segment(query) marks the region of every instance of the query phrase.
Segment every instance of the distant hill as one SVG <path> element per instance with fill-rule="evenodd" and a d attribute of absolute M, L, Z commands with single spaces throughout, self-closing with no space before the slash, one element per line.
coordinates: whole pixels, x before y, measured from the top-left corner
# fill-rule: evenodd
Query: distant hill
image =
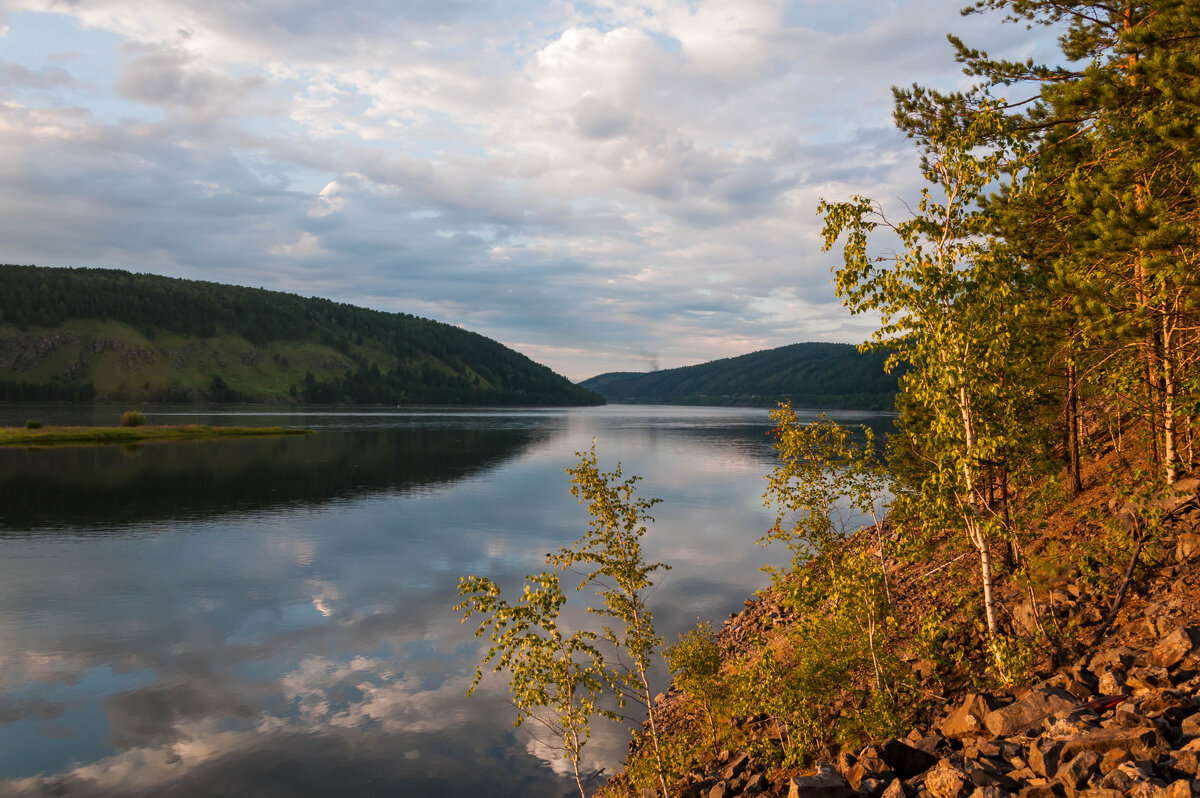
<path fill-rule="evenodd" d="M 892 410 L 897 386 L 897 376 L 884 371 L 885 352 L 860 353 L 853 345 L 832 343 L 800 343 L 697 365 L 645 373 L 627 372 L 606 373 L 584 381 L 579 384 L 601 394 L 610 403 L 769 406 L 788 400 L 796 407 L 878 410 Z"/>
<path fill-rule="evenodd" d="M 583 405 L 603 403 L 601 397 L 492 340 L 454 326 L 406 314 L 394 314 L 285 293 L 104 269 L 69 269 L 0 265 L 0 400 L 148 401 L 155 402 L 283 402 L 368 404 Z"/>

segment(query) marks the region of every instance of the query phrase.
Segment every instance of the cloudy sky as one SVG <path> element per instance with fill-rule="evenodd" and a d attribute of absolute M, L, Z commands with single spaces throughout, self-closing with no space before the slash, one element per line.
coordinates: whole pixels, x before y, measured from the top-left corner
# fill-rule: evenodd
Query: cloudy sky
<path fill-rule="evenodd" d="M 816 202 L 860 193 L 895 202 L 918 192 L 915 152 L 890 124 L 890 85 L 961 83 L 945 34 L 954 31 L 995 55 L 1023 56 L 1045 52 L 1047 36 L 988 17 L 960 18 L 961 0 L 362 0 L 0 0 L 0 262 L 100 266 L 290 291 L 451 322 L 494 338 L 577 380 L 607 371 L 679 366 L 807 340 L 862 341 L 871 322 L 849 317 L 833 293 L 829 271 L 838 256 L 819 251 Z"/>

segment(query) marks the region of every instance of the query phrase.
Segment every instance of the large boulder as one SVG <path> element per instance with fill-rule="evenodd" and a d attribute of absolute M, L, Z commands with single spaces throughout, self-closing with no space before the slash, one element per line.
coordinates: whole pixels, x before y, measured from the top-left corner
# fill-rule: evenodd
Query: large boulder
<path fill-rule="evenodd" d="M 938 757 L 907 744 L 895 738 L 887 740 L 879 746 L 879 757 L 902 779 L 909 779 L 929 769 L 938 762 Z"/>
<path fill-rule="evenodd" d="M 1169 669 L 1177 666 L 1194 655 L 1200 645 L 1200 629 L 1193 627 L 1184 627 L 1176 630 L 1162 639 L 1146 656 L 1147 662 L 1154 667 Z"/>
<path fill-rule="evenodd" d="M 980 736 L 986 732 L 984 718 L 994 710 L 985 697 L 975 693 L 968 693 L 964 700 L 943 719 L 939 727 L 941 734 L 948 738 L 955 739 L 963 739 Z"/>
<path fill-rule="evenodd" d="M 1126 728 L 1115 727 L 1097 730 L 1081 734 L 1066 741 L 1062 751 L 1062 758 L 1065 762 L 1084 752 L 1092 752 L 1100 756 L 1111 750 L 1118 749 L 1129 751 L 1134 758 L 1140 760 L 1157 761 L 1158 757 L 1168 746 L 1161 733 L 1155 728 L 1140 727 Z"/>
<path fill-rule="evenodd" d="M 1032 689 L 1021 699 L 1005 707 L 992 711 L 985 716 L 984 723 L 991 734 L 996 737 L 1007 736 L 1023 731 L 1040 722 L 1045 718 L 1058 712 L 1073 708 L 1077 703 L 1075 698 L 1062 689 L 1043 685 Z"/>

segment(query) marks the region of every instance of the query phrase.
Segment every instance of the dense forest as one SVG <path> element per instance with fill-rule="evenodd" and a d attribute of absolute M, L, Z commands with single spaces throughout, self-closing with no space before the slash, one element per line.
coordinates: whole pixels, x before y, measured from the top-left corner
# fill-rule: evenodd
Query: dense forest
<path fill-rule="evenodd" d="M 312 403 L 397 404 L 581 405 L 601 403 L 601 398 L 501 344 L 457 327 L 406 314 L 393 314 L 279 292 L 104 269 L 71 269 L 2 265 L 0 275 L 0 401 L 290 401 Z"/>
<path fill-rule="evenodd" d="M 606 373 L 583 381 L 581 385 L 599 393 L 609 402 L 636 404 L 674 404 L 774 406 L 780 402 L 789 402 L 798 407 L 843 408 L 871 410 L 892 409 L 897 388 L 897 375 L 885 372 L 886 351 L 861 352 L 849 344 L 824 343 L 800 343 L 697 365 L 644 373 L 628 372 Z"/>
<path fill-rule="evenodd" d="M 843 253 L 836 277 L 838 291 L 851 311 L 878 314 L 883 323 L 874 338 L 910 367 L 899 384 L 900 430 L 891 464 L 899 489 L 892 516 L 922 529 L 950 529 L 974 552 L 985 637 L 1000 668 L 1006 651 L 996 592 L 1020 577 L 1021 552 L 1051 507 L 1084 490 L 1084 467 L 1117 450 L 1123 464 L 1106 478 L 1115 503 L 1141 507 L 1127 551 L 1141 552 L 1139 538 L 1152 530 L 1153 509 L 1196 464 L 1196 437 L 1200 408 L 1200 4 L 1175 0 L 1064 3 L 1045 0 L 977 0 L 964 14 L 1002 12 L 1007 23 L 1057 28 L 1061 55 L 1058 65 L 998 60 L 952 35 L 949 42 L 974 87 L 949 94 L 918 86 L 894 90 L 896 123 L 917 145 L 927 186 L 920 197 L 894 209 L 862 196 L 822 203 L 825 247 Z"/>

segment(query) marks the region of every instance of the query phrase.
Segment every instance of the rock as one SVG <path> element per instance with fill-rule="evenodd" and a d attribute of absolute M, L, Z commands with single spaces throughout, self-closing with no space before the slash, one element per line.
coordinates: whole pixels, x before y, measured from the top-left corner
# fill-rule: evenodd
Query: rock
<path fill-rule="evenodd" d="M 906 744 L 898 739 L 892 738 L 885 741 L 880 747 L 880 757 L 894 773 L 902 779 L 909 779 L 929 769 L 938 762 L 938 758 L 930 753 Z"/>
<path fill-rule="evenodd" d="M 1121 763 L 1132 761 L 1132 756 L 1129 751 L 1122 749 L 1112 749 L 1104 753 L 1100 765 L 1100 772 L 1106 775 L 1110 772 L 1118 767 Z"/>
<path fill-rule="evenodd" d="M 819 763 L 816 774 L 794 777 L 790 782 L 788 796 L 792 798 L 847 798 L 850 794 L 845 783 L 834 767 L 828 763 Z"/>
<path fill-rule="evenodd" d="M 1055 785 L 1045 784 L 1038 785 L 1029 785 L 1021 788 L 1017 793 L 1020 798 L 1058 798 L 1059 794 L 1055 789 Z"/>
<path fill-rule="evenodd" d="M 724 781 L 719 782 L 710 789 L 706 798 L 729 798 L 731 794 L 728 785 Z"/>
<path fill-rule="evenodd" d="M 853 790 L 863 793 L 863 782 L 869 780 L 876 780 L 885 784 L 897 775 L 879 755 L 877 751 L 878 746 L 872 746 L 865 750 L 855 763 L 842 774 Z"/>
<path fill-rule="evenodd" d="M 1034 635 L 1042 632 L 1041 621 L 1030 600 L 1026 600 L 1012 608 L 1012 617 L 1015 630 L 1024 635 Z"/>
<path fill-rule="evenodd" d="M 756 795 L 765 792 L 769 789 L 769 782 L 763 774 L 759 773 L 752 776 L 745 786 L 744 793 L 748 795 Z"/>
<path fill-rule="evenodd" d="M 1183 719 L 1180 725 L 1181 730 L 1184 735 L 1191 736 L 1200 736 L 1200 713 L 1195 713 Z"/>
<path fill-rule="evenodd" d="M 1200 778 L 1200 756 L 1194 751 L 1180 751 L 1175 753 L 1170 762 L 1170 766 L 1177 771 L 1186 775 L 1193 779 Z"/>
<path fill-rule="evenodd" d="M 750 755 L 746 752 L 741 752 L 732 756 L 729 762 L 721 769 L 720 774 L 723 779 L 727 780 L 731 780 L 741 775 L 746 769 L 750 761 Z"/>
<path fill-rule="evenodd" d="M 883 779 L 869 778 L 865 778 L 861 783 L 857 793 L 858 796 L 865 796 L 868 798 L 879 798 L 887 787 L 888 781 Z"/>
<path fill-rule="evenodd" d="M 999 772 L 997 768 L 989 766 L 995 764 L 988 762 L 986 766 L 979 764 L 968 767 L 968 776 L 972 785 L 979 787 L 996 787 L 1010 792 L 1018 787 L 1016 781 Z"/>
<path fill-rule="evenodd" d="M 973 787 L 965 772 L 954 766 L 948 760 L 942 759 L 937 767 L 926 772 L 925 777 L 925 787 L 934 798 L 964 798 L 969 795 L 968 787 Z"/>
<path fill-rule="evenodd" d="M 1077 703 L 1070 694 L 1058 688 L 1041 686 L 1032 689 L 1022 698 L 1010 705 L 990 712 L 984 719 L 984 723 L 994 737 L 1009 736 L 1032 726 L 1048 716 L 1060 711 L 1072 709 Z"/>
<path fill-rule="evenodd" d="M 1040 740 L 1030 746 L 1028 762 L 1031 769 L 1039 775 L 1048 779 L 1054 778 L 1060 763 L 1063 746 L 1063 742 Z"/>
<path fill-rule="evenodd" d="M 969 693 L 961 704 L 951 711 L 939 726 L 939 730 L 945 737 L 953 739 L 962 739 L 979 736 L 985 732 L 984 718 L 993 710 L 985 697 L 974 693 Z"/>
<path fill-rule="evenodd" d="M 970 794 L 970 798 L 1009 798 L 1012 794 L 1010 791 L 992 786 L 982 786 L 977 788 Z"/>
<path fill-rule="evenodd" d="M 946 743 L 946 738 L 938 732 L 934 731 L 914 739 L 910 736 L 906 738 L 911 746 L 926 753 L 933 754 Z"/>
<path fill-rule="evenodd" d="M 1136 785 L 1149 780 L 1149 775 L 1130 762 L 1126 762 L 1106 774 L 1099 785 L 1103 788 L 1119 790 L 1124 794 L 1131 792 Z"/>
<path fill-rule="evenodd" d="M 1127 686 L 1125 682 L 1123 673 L 1119 670 L 1104 668 L 1099 672 L 1098 687 L 1098 691 L 1105 695 L 1112 695 L 1125 694 L 1127 691 Z"/>
<path fill-rule="evenodd" d="M 1200 556 L 1200 535 L 1193 532 L 1186 532 L 1178 536 L 1175 551 L 1176 562 L 1185 563 Z"/>
<path fill-rule="evenodd" d="M 930 681 L 936 676 L 937 670 L 936 662 L 926 659 L 919 659 L 912 664 L 912 670 L 920 682 L 924 683 Z"/>
<path fill-rule="evenodd" d="M 1166 668 L 1155 666 L 1149 666 L 1131 669 L 1126 676 L 1126 684 L 1133 689 L 1135 695 L 1150 691 L 1166 689 L 1172 687 L 1172 682 Z"/>
<path fill-rule="evenodd" d="M 1157 730 L 1158 726 L 1154 722 L 1139 711 L 1134 707 L 1118 707 L 1114 712 L 1109 727 L 1117 726 L 1129 729 L 1147 728 Z"/>
<path fill-rule="evenodd" d="M 879 798 L 907 798 L 908 794 L 905 789 L 903 782 L 897 778 L 890 783 L 881 794 Z"/>
<path fill-rule="evenodd" d="M 1140 698 L 1137 702 L 1140 711 L 1150 718 L 1163 718 L 1173 725 L 1181 725 L 1184 720 L 1196 710 L 1199 702 L 1196 697 L 1179 690 L 1163 690 L 1154 692 Z"/>
<path fill-rule="evenodd" d="M 1085 750 L 1072 758 L 1064 764 L 1060 766 L 1056 774 L 1056 780 L 1065 786 L 1068 791 L 1078 789 L 1087 784 L 1090 778 L 1098 773 L 1101 757 L 1099 753 L 1089 750 Z"/>
<path fill-rule="evenodd" d="M 1165 792 L 1165 798 L 1192 798 L 1195 792 L 1192 783 L 1186 780 L 1181 779 L 1174 782 L 1168 786 Z"/>
<path fill-rule="evenodd" d="M 1090 663 L 1090 670 L 1097 674 L 1101 668 L 1117 668 L 1123 670 L 1132 666 L 1136 660 L 1136 653 L 1127 647 L 1120 646 L 1107 649 L 1093 656 Z"/>
<path fill-rule="evenodd" d="M 1158 729 L 1140 728 L 1108 728 L 1085 733 L 1065 742 L 1062 754 L 1064 760 L 1089 752 L 1101 755 L 1111 750 L 1118 749 L 1128 751 L 1134 758 L 1155 761 L 1165 746 L 1165 741 Z"/>
<path fill-rule="evenodd" d="M 1146 656 L 1147 662 L 1152 666 L 1163 668 L 1173 668 L 1181 663 L 1195 651 L 1200 641 L 1200 629 L 1193 627 L 1184 627 L 1174 631 L 1159 642 Z"/>

